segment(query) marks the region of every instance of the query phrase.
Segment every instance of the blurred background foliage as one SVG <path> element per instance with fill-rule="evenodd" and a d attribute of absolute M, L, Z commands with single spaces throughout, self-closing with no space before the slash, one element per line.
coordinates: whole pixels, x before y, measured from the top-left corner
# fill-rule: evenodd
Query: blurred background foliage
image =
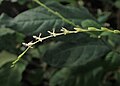
<path fill-rule="evenodd" d="M 119 35 L 115 35 L 108 33 L 103 33 L 108 35 L 104 39 L 106 43 L 101 42 L 101 40 L 94 38 L 89 37 L 89 35 L 81 33 L 79 34 L 74 34 L 65 36 L 61 36 L 57 38 L 52 38 L 45 41 L 36 45 L 33 49 L 30 49 L 16 65 L 14 68 L 10 68 L 12 61 L 16 59 L 18 55 L 24 51 L 26 47 L 22 46 L 21 42 L 28 42 L 32 40 L 32 35 L 38 35 L 41 31 L 46 36 L 48 30 L 52 30 L 54 27 L 58 32 L 62 26 L 68 29 L 72 29 L 73 27 L 72 25 L 68 24 L 58 17 L 49 12 L 48 11 L 31 0 L 0 0 L 0 86 L 90 86 L 88 85 L 95 86 L 120 86 L 120 71 L 119 67 L 120 63 L 120 42 L 119 44 L 120 37 Z M 117 29 L 120 30 L 120 0 L 39 0 L 50 8 L 62 14 L 66 18 L 86 29 L 91 26 L 99 28 L 103 26 L 113 29 Z"/>

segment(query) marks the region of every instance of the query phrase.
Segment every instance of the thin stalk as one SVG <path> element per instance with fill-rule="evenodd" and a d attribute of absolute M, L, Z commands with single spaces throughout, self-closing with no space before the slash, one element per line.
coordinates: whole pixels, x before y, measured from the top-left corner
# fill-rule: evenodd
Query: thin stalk
<path fill-rule="evenodd" d="M 24 52 L 21 52 L 23 53 L 19 55 L 15 61 L 13 61 L 11 67 L 14 67 L 15 65 L 21 58 L 30 48 L 30 46 L 26 48 Z"/>

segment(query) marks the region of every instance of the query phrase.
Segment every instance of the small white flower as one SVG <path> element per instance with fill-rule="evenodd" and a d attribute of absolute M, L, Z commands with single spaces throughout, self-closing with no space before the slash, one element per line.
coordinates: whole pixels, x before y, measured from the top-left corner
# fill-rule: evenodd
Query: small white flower
<path fill-rule="evenodd" d="M 40 33 L 38 37 L 37 36 L 33 36 L 34 39 L 35 37 L 35 39 L 40 41 L 41 43 L 43 40 L 41 37 L 42 34 Z"/>
<path fill-rule="evenodd" d="M 65 28 L 62 27 L 61 31 L 64 33 L 65 36 L 67 34 L 71 32 Z"/>
<path fill-rule="evenodd" d="M 50 31 L 47 32 L 54 37 L 56 37 L 55 29 L 54 28 L 52 32 Z"/>
<path fill-rule="evenodd" d="M 33 48 L 31 46 L 35 43 L 32 43 L 32 41 L 28 43 L 21 43 L 25 46 Z"/>

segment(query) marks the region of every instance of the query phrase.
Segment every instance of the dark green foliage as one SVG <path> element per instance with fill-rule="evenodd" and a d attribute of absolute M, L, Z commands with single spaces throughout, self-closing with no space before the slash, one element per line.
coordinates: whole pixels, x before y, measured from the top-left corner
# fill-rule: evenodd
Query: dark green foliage
<path fill-rule="evenodd" d="M 10 68 L 12 62 L 20 53 L 24 51 L 26 47 L 20 45 L 23 42 L 27 42 L 31 41 L 33 35 L 37 35 L 42 32 L 42 36 L 50 35 L 46 31 L 52 31 L 55 27 L 56 32 L 60 32 L 60 30 L 63 26 L 69 30 L 73 30 L 74 26 L 63 20 L 57 16 L 53 14 L 41 6 L 38 6 L 35 2 L 22 0 L 11 0 L 10 3 L 14 2 L 21 5 L 27 5 L 27 10 L 23 12 L 18 14 L 16 17 L 12 18 L 7 15 L 8 14 L 2 13 L 0 16 L 0 86 L 120 86 L 120 72 L 119 68 L 120 64 L 120 35 L 107 32 L 101 32 L 83 33 L 70 34 L 56 37 L 48 39 L 34 46 L 34 48 L 27 52 L 23 57 L 16 65 L 14 68 Z M 98 17 L 97 18 L 93 17 L 91 13 L 88 10 L 88 9 L 82 6 L 77 1 L 73 0 L 52 0 L 54 1 L 46 0 L 40 0 L 44 3 L 48 3 L 46 5 L 54 11 L 60 13 L 64 17 L 77 25 L 78 25 L 84 29 L 88 29 L 88 27 L 95 27 L 99 29 L 103 26 L 109 17 L 111 12 L 104 12 L 99 15 L 93 15 Z M 116 6 L 118 9 L 119 0 L 116 0 L 113 6 Z M 101 34 L 102 37 L 100 38 L 95 37 L 95 35 L 99 36 Z M 102 2 L 103 4 L 108 0 L 103 0 Z M 0 1 L 1 4 L 6 2 L 4 1 Z M 84 3 L 88 3 L 88 2 L 80 0 Z M 111 4 L 112 0 L 110 0 L 108 4 Z M 114 81 L 111 81 L 111 77 L 112 79 Z"/>
<path fill-rule="evenodd" d="M 11 68 L 10 67 L 10 62 L 6 64 L 0 68 L 0 79 L 1 77 L 0 82 L 1 86 L 20 86 L 20 82 L 22 78 L 22 74 L 25 69 L 26 65 L 26 63 L 20 62 L 15 66 L 17 67 Z"/>
<path fill-rule="evenodd" d="M 40 33 L 40 32 L 44 34 L 45 33 L 49 30 L 53 29 L 54 28 L 58 28 L 60 29 L 62 27 L 68 26 L 68 28 L 72 26 L 70 25 L 69 25 L 53 14 L 47 11 L 45 8 L 41 7 L 37 7 L 37 8 L 29 10 L 20 14 L 13 19 L 10 20 L 4 19 L 8 16 L 1 15 L 2 22 L 3 24 L 1 25 L 5 24 L 5 26 L 8 26 L 17 31 L 19 31 L 26 34 L 26 35 L 37 34 L 35 33 Z M 57 3 L 56 3 L 52 2 L 54 3 L 49 3 L 47 6 L 60 13 L 65 17 L 71 21 L 76 23 L 77 25 L 81 25 L 81 23 L 82 21 L 87 19 L 91 19 L 95 20 L 91 15 L 86 8 L 82 7 L 80 9 L 73 7 L 65 7 Z M 11 23 L 10 24 L 10 25 L 7 24 Z M 7 22 L 9 23 L 6 23 Z"/>

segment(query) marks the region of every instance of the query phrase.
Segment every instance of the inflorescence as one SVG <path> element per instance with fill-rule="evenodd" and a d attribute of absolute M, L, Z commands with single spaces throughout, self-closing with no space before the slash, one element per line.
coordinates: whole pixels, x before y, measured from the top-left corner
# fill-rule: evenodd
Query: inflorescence
<path fill-rule="evenodd" d="M 75 30 L 71 31 L 65 28 L 63 28 L 59 31 L 62 31 L 59 33 L 55 32 L 55 30 L 54 28 L 52 32 L 50 31 L 46 31 L 50 34 L 49 35 L 45 37 L 41 37 L 42 33 L 39 34 L 39 36 L 33 36 L 33 38 L 37 41 L 32 42 L 34 41 L 32 41 L 28 43 L 22 43 L 23 45 L 27 47 L 23 53 L 19 55 L 17 59 L 14 61 L 12 63 L 11 67 L 14 67 L 15 65 L 26 52 L 31 48 L 33 48 L 33 45 L 38 44 L 36 43 L 41 42 L 46 39 L 59 36 L 64 35 L 77 33 L 81 33 L 82 32 L 94 35 L 96 38 L 101 38 L 102 34 L 101 34 L 97 36 L 96 34 L 92 33 L 93 32 L 108 32 L 118 34 L 120 34 L 120 31 L 118 30 L 113 30 L 103 27 L 100 28 L 102 29 L 98 29 L 94 27 L 89 27 L 88 29 L 84 29 L 80 28 L 81 27 L 75 24 L 75 23 L 70 21 L 70 20 L 67 19 L 59 13 L 51 9 L 42 3 L 38 0 L 32 0 L 34 1 L 38 4 L 43 7 L 47 10 L 53 14 L 57 16 L 65 22 L 75 27 L 78 27 L 73 29 Z"/>
<path fill-rule="evenodd" d="M 28 43 L 22 43 L 23 45 L 27 47 L 25 51 L 21 54 L 19 55 L 17 59 L 13 62 L 12 63 L 11 67 L 15 67 L 14 66 L 26 52 L 31 48 L 33 48 L 33 45 L 37 44 L 38 42 L 42 42 L 42 41 L 47 39 L 50 38 L 59 36 L 64 35 L 78 33 L 80 33 L 85 32 L 83 33 L 88 32 L 92 32 L 90 33 L 95 32 L 108 32 L 118 34 L 120 34 L 120 31 L 118 30 L 111 30 L 107 28 L 103 27 L 100 28 L 102 29 L 98 29 L 94 27 L 90 27 L 87 29 L 77 28 L 73 28 L 75 29 L 71 31 L 65 28 L 63 28 L 59 31 L 62 31 L 58 33 L 54 31 L 56 30 L 54 28 L 52 32 L 50 31 L 48 31 L 49 35 L 44 37 L 41 37 L 42 33 L 39 34 L 39 36 L 33 36 L 33 38 L 37 41 L 32 42 L 34 41 L 32 41 Z M 101 38 L 101 35 L 99 35 L 95 37 L 100 38 Z"/>

